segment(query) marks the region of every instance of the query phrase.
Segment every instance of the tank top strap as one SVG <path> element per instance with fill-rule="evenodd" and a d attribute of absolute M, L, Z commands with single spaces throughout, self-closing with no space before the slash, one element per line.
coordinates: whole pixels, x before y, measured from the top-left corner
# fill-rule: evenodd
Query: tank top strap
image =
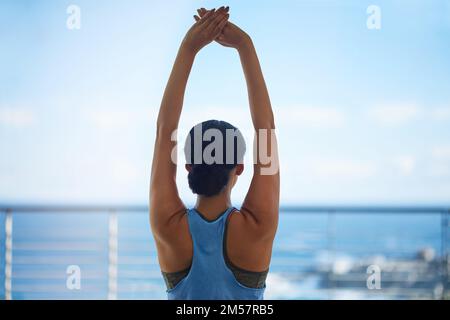
<path fill-rule="evenodd" d="M 235 207 L 231 206 L 213 220 L 209 220 L 202 214 L 194 208 L 188 210 L 188 218 L 191 220 L 200 221 L 209 224 L 215 223 L 219 221 L 225 221 L 229 218 L 228 217 L 232 212 L 237 210 Z"/>
<path fill-rule="evenodd" d="M 237 210 L 235 207 L 232 206 L 230 207 L 222 214 L 223 218 L 223 221 L 226 222 L 228 218 L 229 215 L 233 212 Z"/>

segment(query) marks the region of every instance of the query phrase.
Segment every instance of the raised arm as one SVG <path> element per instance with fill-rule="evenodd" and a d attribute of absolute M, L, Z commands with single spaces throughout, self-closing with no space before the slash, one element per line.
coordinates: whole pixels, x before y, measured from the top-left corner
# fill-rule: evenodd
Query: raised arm
<path fill-rule="evenodd" d="M 172 135 L 177 129 L 182 108 L 186 84 L 197 52 L 206 45 L 214 40 L 220 33 L 228 18 L 226 11 L 222 8 L 216 11 L 209 12 L 205 19 L 196 22 L 187 33 L 180 47 L 171 73 L 163 96 L 157 120 L 157 129 L 150 183 L 150 219 L 153 231 L 157 239 L 170 237 L 173 218 L 179 213 L 186 209 L 178 195 L 176 184 L 176 164 L 171 158 L 173 149 L 175 151 L 176 142 L 172 140 Z"/>
<path fill-rule="evenodd" d="M 254 162 L 254 170 L 251 184 L 241 209 L 241 213 L 246 217 L 246 225 L 255 230 L 256 239 L 267 240 L 266 244 L 271 244 L 277 228 L 279 208 L 279 190 L 280 186 L 279 165 L 274 119 L 268 92 L 255 48 L 250 37 L 238 27 L 229 21 L 216 41 L 221 44 L 238 50 L 246 81 L 250 108 L 252 120 L 255 131 L 255 150 L 257 156 Z M 199 17 L 205 17 L 210 11 L 203 8 L 198 10 Z"/>
<path fill-rule="evenodd" d="M 257 225 L 257 235 L 264 239 L 273 240 L 277 226 L 279 209 L 279 169 L 277 145 L 276 140 L 274 119 L 268 92 L 260 65 L 255 48 L 252 41 L 249 36 L 244 33 L 237 46 L 246 81 L 250 108 L 252 120 L 255 131 L 255 141 L 254 145 L 256 158 L 254 160 L 254 169 L 253 176 L 250 187 L 240 211 L 249 214 L 254 220 Z"/>
<path fill-rule="evenodd" d="M 278 153 L 276 140 L 274 119 L 269 96 L 255 48 L 250 37 L 238 27 L 229 21 L 216 41 L 221 44 L 238 50 L 246 81 L 250 108 L 252 120 L 255 131 L 255 138 L 256 158 L 254 162 L 254 170 L 251 184 L 241 209 L 241 213 L 246 217 L 247 226 L 253 227 L 255 238 L 265 240 L 269 245 L 273 239 L 277 228 L 279 208 L 279 191 L 280 185 Z M 204 17 L 209 11 L 203 8 L 198 10 L 200 17 Z"/>

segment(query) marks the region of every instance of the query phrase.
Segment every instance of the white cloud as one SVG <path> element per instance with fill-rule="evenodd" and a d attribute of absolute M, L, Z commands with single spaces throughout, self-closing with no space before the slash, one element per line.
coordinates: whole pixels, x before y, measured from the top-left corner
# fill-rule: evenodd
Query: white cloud
<path fill-rule="evenodd" d="M 441 178 L 442 177 L 446 177 L 450 176 L 450 165 L 440 162 L 433 162 L 430 167 L 429 172 L 432 177 L 437 177 Z"/>
<path fill-rule="evenodd" d="M 125 110 L 115 110 L 97 109 L 93 109 L 85 112 L 85 114 L 88 119 L 96 128 L 101 129 L 119 129 L 126 128 L 132 125 L 134 120 L 133 114 Z"/>
<path fill-rule="evenodd" d="M 434 120 L 439 121 L 443 121 L 450 120 L 450 107 L 437 107 L 439 108 L 434 108 L 431 112 L 431 118 Z"/>
<path fill-rule="evenodd" d="M 416 159 L 414 156 L 408 155 L 402 155 L 400 156 L 394 157 L 392 161 L 394 165 L 402 175 L 407 176 L 411 175 L 413 172 L 415 168 L 416 164 Z"/>
<path fill-rule="evenodd" d="M 156 125 L 156 116 L 152 116 L 150 110 L 140 111 L 142 110 L 126 110 L 117 108 L 113 109 L 101 108 L 95 109 L 86 109 L 82 112 L 85 118 L 89 122 L 97 129 L 102 130 L 114 130 L 127 129 L 141 125 L 146 124 L 144 125 L 152 124 L 151 119 L 155 118 L 154 122 Z"/>
<path fill-rule="evenodd" d="M 213 106 L 186 106 L 183 108 L 183 112 L 181 116 L 178 131 L 178 135 L 179 143 L 183 143 L 190 129 L 195 125 L 203 121 L 214 119 L 226 121 L 237 127 L 242 133 L 247 144 L 247 148 L 251 148 L 251 141 L 253 141 L 254 131 L 250 114 L 248 107 L 245 106 L 241 108 L 234 106 L 217 105 Z M 182 144 L 178 146 L 182 149 Z"/>
<path fill-rule="evenodd" d="M 139 171 L 135 165 L 130 160 L 126 159 L 114 159 L 111 163 L 111 168 L 110 168 L 113 180 L 116 182 L 126 184 L 137 180 L 139 176 Z"/>
<path fill-rule="evenodd" d="M 450 145 L 440 145 L 442 146 L 437 146 L 433 147 L 431 153 L 433 158 L 437 160 L 446 160 L 450 161 Z"/>
<path fill-rule="evenodd" d="M 439 145 L 441 146 L 436 146 L 432 148 L 431 153 L 430 172 L 431 176 L 436 177 L 445 177 L 450 176 L 450 145 Z"/>
<path fill-rule="evenodd" d="M 0 108 L 0 124 L 2 125 L 14 127 L 27 127 L 31 125 L 35 122 L 35 116 L 33 112 L 29 109 L 17 108 Z"/>
<path fill-rule="evenodd" d="M 251 127 L 252 124 L 249 110 L 247 104 L 241 107 L 221 105 L 196 106 L 184 105 L 180 121 L 180 128 L 189 130 L 193 126 L 203 121 L 214 119 L 226 121 L 242 129 L 246 127 Z"/>
<path fill-rule="evenodd" d="M 389 104 L 377 106 L 369 109 L 369 116 L 377 122 L 383 125 L 391 126 L 402 125 L 412 121 L 417 118 L 420 114 L 421 110 L 417 105 L 404 103 L 402 104 Z"/>
<path fill-rule="evenodd" d="M 320 107 L 300 106 L 295 107 L 287 107 L 277 108 L 275 116 L 277 121 L 280 125 L 285 124 L 295 125 L 299 127 L 326 128 L 339 128 L 345 125 L 346 119 L 345 114 L 337 108 L 331 107 Z"/>
<path fill-rule="evenodd" d="M 354 179 L 363 179 L 373 177 L 377 171 L 376 167 L 373 163 L 369 162 L 357 161 L 350 159 L 319 159 L 314 161 L 311 165 L 311 173 L 319 178 L 331 178 Z"/>

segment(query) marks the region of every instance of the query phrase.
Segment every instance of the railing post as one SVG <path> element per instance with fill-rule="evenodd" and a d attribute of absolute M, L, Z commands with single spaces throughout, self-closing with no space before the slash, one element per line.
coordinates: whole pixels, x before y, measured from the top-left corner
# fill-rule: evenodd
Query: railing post
<path fill-rule="evenodd" d="M 333 274 L 333 266 L 335 259 L 335 250 L 334 246 L 335 238 L 335 214 L 334 210 L 329 210 L 327 216 L 327 247 L 330 266 L 330 268 L 328 274 L 328 299 L 331 299 L 331 296 L 335 293 L 333 292 L 334 287 L 332 288 L 330 287 L 331 281 L 331 277 Z"/>
<path fill-rule="evenodd" d="M 113 300 L 117 299 L 117 284 L 118 266 L 117 268 L 118 260 L 118 222 L 117 211 L 113 210 L 109 212 L 109 220 L 108 243 L 108 299 Z"/>
<path fill-rule="evenodd" d="M 441 280 L 442 282 L 442 292 L 441 299 L 445 299 L 447 294 L 450 294 L 448 291 L 449 275 L 449 260 L 448 262 L 449 255 L 448 240 L 449 242 L 448 235 L 448 231 L 450 227 L 449 223 L 450 209 L 441 213 L 441 248 L 442 270 Z"/>
<path fill-rule="evenodd" d="M 13 233 L 12 235 L 13 229 L 13 218 L 11 210 L 7 208 L 5 218 L 5 271 L 4 278 L 5 300 L 12 300 L 12 260 L 13 254 L 12 256 L 13 246 L 12 239 Z"/>

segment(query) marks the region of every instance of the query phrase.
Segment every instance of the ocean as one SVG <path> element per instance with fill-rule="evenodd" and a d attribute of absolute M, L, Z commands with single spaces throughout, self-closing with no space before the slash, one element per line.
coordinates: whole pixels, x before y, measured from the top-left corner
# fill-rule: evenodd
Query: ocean
<path fill-rule="evenodd" d="M 406 299 L 414 297 L 432 298 L 439 283 L 439 271 L 434 267 L 442 253 L 441 215 L 432 213 L 342 213 L 298 212 L 290 210 L 280 213 L 279 226 L 274 244 L 269 276 L 267 281 L 266 298 L 273 299 Z M 106 299 L 109 291 L 116 299 L 166 299 L 165 288 L 160 272 L 154 244 L 146 212 L 126 213 L 117 212 L 117 239 L 110 243 L 109 214 L 94 212 L 79 212 L 28 213 L 13 213 L 12 264 L 12 299 Z M 366 268 L 373 264 L 381 265 L 381 290 L 368 290 Z M 67 268 L 72 265 L 79 266 L 81 289 L 70 289 L 67 285 Z M 5 232 L 0 232 L 0 282 L 5 284 Z M 5 214 L 0 214 L 0 230 L 5 230 Z M 5 297 L 5 286 L 0 286 L 0 297 Z M 422 279 L 425 273 L 428 282 Z"/>

